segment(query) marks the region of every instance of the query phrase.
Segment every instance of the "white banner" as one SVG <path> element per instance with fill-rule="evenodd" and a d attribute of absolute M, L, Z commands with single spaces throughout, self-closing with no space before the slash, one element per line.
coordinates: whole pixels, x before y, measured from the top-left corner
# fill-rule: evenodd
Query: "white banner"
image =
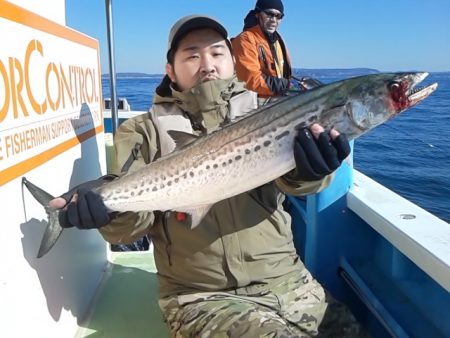
<path fill-rule="evenodd" d="M 2 2 L 0 6 L 0 32 L 14 32 L 14 34 L 0 34 L 0 79 L 0 186 L 30 170 L 103 130 L 100 66 L 99 65 L 99 48 L 96 40 L 29 12 L 23 11 L 26 15 L 17 11 L 14 5 Z"/>

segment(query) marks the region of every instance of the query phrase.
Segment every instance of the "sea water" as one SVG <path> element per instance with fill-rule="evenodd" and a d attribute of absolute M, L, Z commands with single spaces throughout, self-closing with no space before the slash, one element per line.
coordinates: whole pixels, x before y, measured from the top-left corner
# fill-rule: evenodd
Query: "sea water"
<path fill-rule="evenodd" d="M 433 94 L 418 105 L 389 121 L 372 130 L 355 141 L 354 152 L 354 164 L 355 168 L 390 189 L 446 221 L 450 223 L 450 77 L 450 73 L 431 73 L 425 83 L 438 82 L 438 88 Z M 147 111 L 151 104 L 154 90 L 162 78 L 161 74 L 147 77 L 125 78 L 117 78 L 117 97 L 127 99 L 132 109 Z M 320 79 L 323 83 L 329 83 L 341 79 L 338 75 L 331 75 Z M 109 97 L 109 79 L 103 79 L 103 97 Z"/>

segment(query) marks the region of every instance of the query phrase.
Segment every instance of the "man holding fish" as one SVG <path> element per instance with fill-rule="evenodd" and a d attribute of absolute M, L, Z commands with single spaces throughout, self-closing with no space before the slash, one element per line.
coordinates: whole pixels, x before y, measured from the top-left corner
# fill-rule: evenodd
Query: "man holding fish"
<path fill-rule="evenodd" d="M 329 305 L 330 298 L 301 262 L 294 246 L 290 216 L 282 207 L 286 193 L 299 196 L 319 192 L 329 184 L 333 172 L 351 152 L 346 136 L 333 129 L 325 131 L 319 122 L 310 126 L 300 125 L 295 132 L 290 160 L 295 168 L 284 175 L 248 191 L 229 197 L 226 188 L 221 190 L 226 198 L 217 202 L 192 205 L 171 210 L 128 211 L 111 213 L 111 208 L 96 190 L 79 187 L 76 191 L 50 201 L 50 207 L 67 209 L 65 225 L 82 229 L 97 228 L 109 243 L 130 243 L 148 234 L 152 239 L 160 286 L 160 307 L 174 337 L 226 336 L 231 337 L 312 337 L 317 335 L 338 337 L 365 336 L 347 309 L 333 303 Z M 246 90 L 243 83 L 236 79 L 232 52 L 225 28 L 215 20 L 206 16 L 193 15 L 178 20 L 170 31 L 167 55 L 166 75 L 156 91 L 152 107 L 148 113 L 125 121 L 119 128 L 114 139 L 116 155 L 114 170 L 117 175 L 130 174 L 161 158 L 166 158 L 192 142 L 189 137 L 207 137 L 231 125 L 257 107 L 255 93 Z M 172 195 L 175 200 L 184 190 L 184 180 L 194 177 L 204 177 L 197 182 L 198 194 L 206 196 L 210 177 L 216 175 L 222 180 L 252 169 L 252 160 L 265 152 L 276 152 L 275 142 L 286 137 L 287 132 L 272 130 L 273 138 L 251 143 L 251 133 L 241 149 L 241 143 L 223 147 L 210 157 L 197 159 L 192 168 L 184 168 L 174 155 L 172 164 L 165 167 L 161 174 L 141 183 L 152 184 L 149 190 L 162 191 L 167 195 L 177 186 L 180 191 Z M 339 317 L 341 322 L 331 325 L 330 319 Z M 344 315 L 332 313 L 342 310 Z"/>

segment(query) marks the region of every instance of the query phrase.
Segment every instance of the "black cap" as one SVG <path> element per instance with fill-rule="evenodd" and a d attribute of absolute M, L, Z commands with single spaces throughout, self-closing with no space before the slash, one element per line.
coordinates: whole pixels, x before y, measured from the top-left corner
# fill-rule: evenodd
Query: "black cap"
<path fill-rule="evenodd" d="M 211 17 L 203 15 L 199 15 L 195 14 L 195 15 L 186 16 L 178 20 L 172 27 L 169 34 L 167 54 L 167 58 L 169 59 L 169 54 L 177 45 L 180 39 L 186 35 L 186 34 L 195 29 L 209 28 L 215 30 L 222 36 L 227 40 L 228 34 L 226 30 L 218 21 Z"/>
<path fill-rule="evenodd" d="M 284 8 L 283 4 L 281 0 L 259 0 L 256 2 L 255 9 L 261 11 L 269 9 L 275 9 L 281 12 L 282 13 L 284 13 Z"/>

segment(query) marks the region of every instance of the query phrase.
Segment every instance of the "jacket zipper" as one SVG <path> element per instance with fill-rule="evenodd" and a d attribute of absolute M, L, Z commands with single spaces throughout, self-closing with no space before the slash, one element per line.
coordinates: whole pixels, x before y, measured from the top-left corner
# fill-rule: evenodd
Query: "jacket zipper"
<path fill-rule="evenodd" d="M 171 255 L 171 246 L 172 244 L 168 228 L 168 219 L 170 216 L 170 211 L 165 211 L 163 214 L 162 219 L 163 229 L 166 239 L 167 244 L 166 245 L 166 253 L 168 257 L 169 266 L 172 266 Z"/>

